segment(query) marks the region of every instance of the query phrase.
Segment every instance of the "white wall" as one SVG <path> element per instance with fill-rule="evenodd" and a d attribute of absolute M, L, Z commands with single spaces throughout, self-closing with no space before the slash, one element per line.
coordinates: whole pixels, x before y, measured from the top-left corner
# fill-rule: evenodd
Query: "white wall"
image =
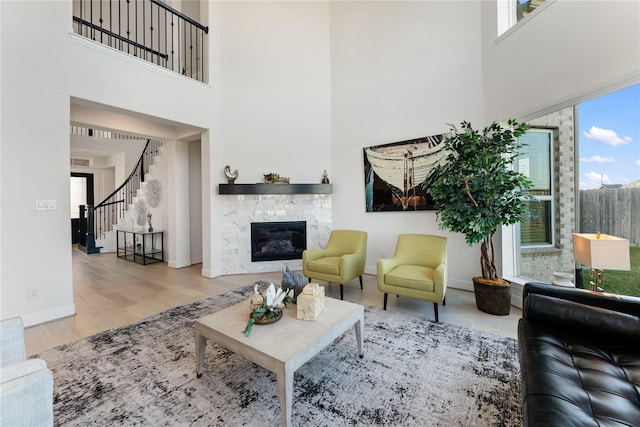
<path fill-rule="evenodd" d="M 330 108 L 329 5 L 324 2 L 216 2 L 210 16 L 213 40 L 219 43 L 214 50 L 215 71 L 211 84 L 218 90 L 220 102 L 219 128 L 214 128 L 214 143 L 220 144 L 220 156 L 214 160 L 213 177 L 217 192 L 217 183 L 227 183 L 222 169 L 227 164 L 240 172 L 236 183 L 260 183 L 263 173 L 274 172 L 290 177 L 292 183 L 319 183 L 324 169 L 330 169 L 331 156 L 330 133 Z"/>
<path fill-rule="evenodd" d="M 470 286 L 471 277 L 479 273 L 479 253 L 467 247 L 462 236 L 454 236 L 438 229 L 434 211 L 406 212 L 365 212 L 363 164 L 363 147 L 371 146 L 446 132 L 448 123 L 459 123 L 462 119 L 480 123 L 483 119 L 480 39 L 480 6 L 478 2 L 390 2 L 336 2 L 331 4 L 331 38 L 332 158 L 329 176 L 334 185 L 333 216 L 334 227 L 363 229 L 368 232 L 367 273 L 376 274 L 376 259 L 394 254 L 397 235 L 403 233 L 430 233 L 449 236 L 449 282 L 456 287 Z"/>
<path fill-rule="evenodd" d="M 496 4 L 489 1 L 482 2 L 482 32 L 484 75 L 484 102 L 487 121 L 517 118 L 522 120 L 535 118 L 627 86 L 640 82 L 640 1 L 577 1 L 557 0 L 552 2 L 547 1 L 541 8 L 497 40 Z"/>
<path fill-rule="evenodd" d="M 23 314 L 27 323 L 70 314 L 75 311 L 72 294 L 71 252 L 68 207 L 70 203 L 69 188 L 70 167 L 69 162 L 69 75 L 65 64 L 68 59 L 66 28 L 70 27 L 71 2 L 24 2 L 2 1 L 0 30 L 2 44 L 1 117 L 1 150 L 2 212 L 0 310 L 2 318 Z M 57 209 L 53 211 L 35 211 L 35 202 L 38 198 L 56 200 Z M 33 300 L 26 299 L 28 288 L 39 288 L 39 297 Z"/>
<path fill-rule="evenodd" d="M 202 188 L 201 145 L 200 141 L 196 141 L 189 143 L 189 209 L 190 215 L 189 222 L 190 228 L 189 232 L 190 236 L 190 246 L 191 264 L 202 263 L 202 196 L 201 198 Z"/>

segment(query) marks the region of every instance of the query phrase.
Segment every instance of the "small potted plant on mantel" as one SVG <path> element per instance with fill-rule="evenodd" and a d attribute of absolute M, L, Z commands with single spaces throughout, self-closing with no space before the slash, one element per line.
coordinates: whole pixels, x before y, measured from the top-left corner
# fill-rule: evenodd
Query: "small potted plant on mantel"
<path fill-rule="evenodd" d="M 525 193 L 531 188 L 531 183 L 524 174 L 512 169 L 513 160 L 523 145 L 518 139 L 527 129 L 527 125 L 510 119 L 504 127 L 495 122 L 481 131 L 474 130 L 469 122 L 462 122 L 460 131 L 451 124 L 451 134 L 443 141 L 448 154 L 445 163 L 437 166 L 431 176 L 423 185 L 434 200 L 441 228 L 465 234 L 466 243 L 470 246 L 481 242 L 480 260 L 482 276 L 473 278 L 477 309 L 491 314 L 502 315 L 509 314 L 511 302 L 510 283 L 500 277 L 496 265 L 494 235 L 500 225 L 512 225 L 521 222 L 527 212 L 522 199 L 533 199 Z"/>
<path fill-rule="evenodd" d="M 269 173 L 263 174 L 263 182 L 268 184 L 279 183 L 288 183 L 290 182 L 290 178 L 281 176 L 277 173 Z"/>

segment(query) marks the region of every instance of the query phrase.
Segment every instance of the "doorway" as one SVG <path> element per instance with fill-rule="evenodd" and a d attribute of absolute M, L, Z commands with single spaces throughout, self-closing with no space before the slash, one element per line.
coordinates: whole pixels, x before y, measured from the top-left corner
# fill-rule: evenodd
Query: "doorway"
<path fill-rule="evenodd" d="M 80 212 L 80 206 L 94 205 L 94 191 L 93 174 L 81 173 L 71 173 L 70 182 L 70 207 L 71 229 L 71 238 L 72 244 L 85 244 L 86 231 L 86 213 L 83 220 L 81 217 Z"/>

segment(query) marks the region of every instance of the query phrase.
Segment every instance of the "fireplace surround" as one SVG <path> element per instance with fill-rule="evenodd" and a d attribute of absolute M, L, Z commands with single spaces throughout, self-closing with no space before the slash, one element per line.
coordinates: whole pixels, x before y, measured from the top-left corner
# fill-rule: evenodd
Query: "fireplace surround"
<path fill-rule="evenodd" d="M 276 222 L 251 222 L 251 258 L 252 262 L 298 259 L 302 259 L 302 252 L 307 248 L 306 235 L 306 221 L 280 221 Z"/>
<path fill-rule="evenodd" d="M 238 194 L 236 195 L 224 195 L 219 198 L 219 215 L 216 222 L 221 230 L 221 245 L 220 252 L 221 274 L 239 274 L 281 271 L 288 267 L 293 270 L 302 270 L 302 259 L 251 262 L 251 242 L 250 235 L 252 222 L 306 221 L 307 249 L 319 249 L 326 245 L 332 228 L 331 209 L 332 194 Z M 280 186 L 275 183 L 270 186 Z"/>

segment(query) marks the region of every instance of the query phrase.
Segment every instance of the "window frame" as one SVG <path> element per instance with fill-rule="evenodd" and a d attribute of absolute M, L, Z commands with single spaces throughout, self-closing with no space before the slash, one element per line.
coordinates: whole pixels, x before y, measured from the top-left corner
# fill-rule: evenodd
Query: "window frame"
<path fill-rule="evenodd" d="M 496 18 L 497 22 L 497 36 L 498 40 L 504 37 L 521 27 L 530 20 L 532 16 L 538 15 L 540 11 L 544 10 L 558 0 L 545 0 L 530 13 L 519 21 L 517 18 L 517 6 L 518 0 L 496 0 L 497 14 Z"/>
<path fill-rule="evenodd" d="M 556 246 L 556 195 L 555 172 L 555 160 L 554 156 L 555 150 L 555 140 L 556 136 L 553 129 L 531 127 L 527 131 L 527 133 L 546 133 L 549 137 L 549 148 L 548 152 L 549 168 L 549 184 L 550 194 L 543 196 L 534 196 L 538 202 L 546 201 L 550 202 L 550 219 L 549 223 L 550 233 L 550 243 L 545 243 L 531 244 L 523 246 L 521 242 L 521 224 L 517 222 L 515 229 L 517 239 L 518 255 L 518 267 L 520 264 L 520 256 L 522 249 L 552 248 Z M 516 157 L 516 167 L 518 160 Z"/>

